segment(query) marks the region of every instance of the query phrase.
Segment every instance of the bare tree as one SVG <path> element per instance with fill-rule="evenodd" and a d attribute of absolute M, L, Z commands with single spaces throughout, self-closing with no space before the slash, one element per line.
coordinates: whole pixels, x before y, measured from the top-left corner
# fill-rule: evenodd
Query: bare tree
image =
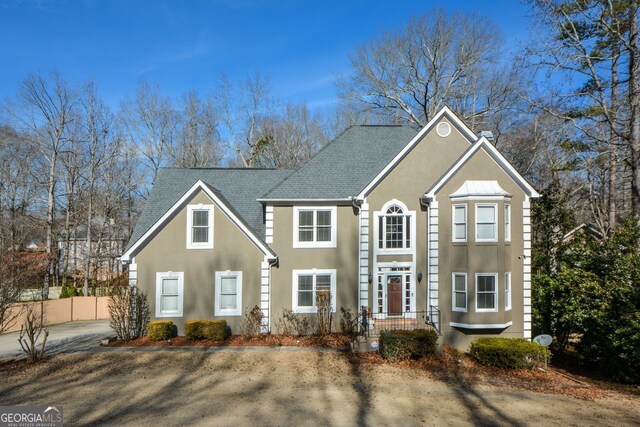
<path fill-rule="evenodd" d="M 174 146 L 176 127 L 176 116 L 173 105 L 170 99 L 161 97 L 158 85 L 151 85 L 144 80 L 139 83 L 134 102 L 126 101 L 122 105 L 120 117 L 124 125 L 126 133 L 142 155 L 144 160 L 143 164 L 149 175 L 150 183 L 145 192 L 147 195 L 156 178 L 159 169 L 166 165 Z"/>
<path fill-rule="evenodd" d="M 34 305 L 30 305 L 26 310 L 25 319 L 21 329 L 18 340 L 22 349 L 26 355 L 29 363 L 33 363 L 44 360 L 47 340 L 50 332 L 44 326 L 45 321 L 44 316 L 43 302 L 41 302 L 39 307 L 35 309 Z M 38 352 L 38 341 L 44 331 L 44 335 L 40 345 L 40 349 Z"/>
<path fill-rule="evenodd" d="M 212 101 L 208 98 L 201 98 L 196 91 L 191 91 L 183 96 L 183 106 L 178 117 L 179 128 L 177 145 L 171 154 L 174 165 L 180 167 L 204 167 L 217 166 L 222 156 L 219 129 L 219 115 Z"/>
<path fill-rule="evenodd" d="M 446 14 L 442 9 L 434 12 L 410 20 L 406 28 L 383 33 L 379 38 L 359 47 L 350 57 L 352 72 L 338 81 L 341 97 L 345 99 L 359 102 L 364 110 L 373 111 L 389 118 L 396 123 L 407 123 L 416 127 L 423 127 L 436 112 L 447 104 L 474 128 L 488 125 L 491 116 L 507 110 L 518 101 L 519 77 L 513 67 L 501 65 L 500 48 L 503 42 L 491 21 L 474 15 Z"/>
<path fill-rule="evenodd" d="M 56 261 L 54 225 L 54 221 L 56 202 L 56 191 L 58 160 L 69 139 L 68 134 L 76 101 L 76 94 L 67 82 L 57 73 L 51 73 L 48 77 L 40 74 L 31 74 L 21 85 L 19 93 L 15 102 L 9 105 L 8 112 L 16 128 L 20 130 L 29 143 L 44 160 L 48 170 L 46 184 L 47 200 L 45 226 L 46 230 L 46 249 L 49 261 L 47 271 L 45 272 L 42 290 L 42 298 L 47 300 L 50 282 L 55 272 Z"/>
<path fill-rule="evenodd" d="M 312 157 L 328 140 L 321 118 L 317 115 L 312 115 L 306 106 L 289 103 L 284 108 L 282 113 L 271 115 L 262 119 L 257 130 L 258 139 L 254 147 L 254 165 L 264 167 L 287 168 L 295 168 Z"/>

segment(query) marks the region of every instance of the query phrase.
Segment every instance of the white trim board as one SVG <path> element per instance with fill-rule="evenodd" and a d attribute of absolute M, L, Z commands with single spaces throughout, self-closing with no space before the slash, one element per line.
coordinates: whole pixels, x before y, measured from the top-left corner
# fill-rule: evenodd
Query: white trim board
<path fill-rule="evenodd" d="M 470 144 L 478 138 L 449 108 L 445 106 L 437 113 L 407 145 L 385 167 L 355 198 L 362 199 L 372 191 L 380 182 L 406 155 L 410 151 L 411 151 L 424 136 L 428 132 L 438 123 L 440 122 L 445 115 L 462 133 L 469 141 Z"/>
<path fill-rule="evenodd" d="M 243 223 L 202 180 L 198 180 L 178 201 L 139 238 L 121 257 L 121 261 L 129 261 L 132 255 L 142 244 L 168 221 L 178 209 L 182 207 L 187 200 L 198 190 L 202 190 L 239 229 L 271 260 L 277 260 L 277 255 L 258 239 L 253 232 L 246 227 Z"/>
<path fill-rule="evenodd" d="M 482 137 L 468 149 L 440 179 L 438 179 L 431 189 L 424 195 L 431 199 L 450 179 L 454 175 L 462 168 L 470 158 L 483 148 L 499 167 L 503 169 L 512 180 L 524 190 L 528 197 L 535 198 L 540 196 L 538 192 L 522 177 L 508 161 L 485 137 Z"/>
<path fill-rule="evenodd" d="M 506 329 L 512 325 L 512 321 L 502 324 L 469 324 L 453 322 L 450 322 L 450 326 L 459 328 L 470 329 Z"/>

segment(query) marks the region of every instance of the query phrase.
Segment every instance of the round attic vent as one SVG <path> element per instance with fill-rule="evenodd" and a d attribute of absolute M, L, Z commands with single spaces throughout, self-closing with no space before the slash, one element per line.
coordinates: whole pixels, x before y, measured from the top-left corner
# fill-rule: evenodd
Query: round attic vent
<path fill-rule="evenodd" d="M 451 132 L 451 127 L 448 123 L 443 121 L 443 122 L 438 123 L 436 130 L 438 135 L 441 137 L 447 137 Z"/>

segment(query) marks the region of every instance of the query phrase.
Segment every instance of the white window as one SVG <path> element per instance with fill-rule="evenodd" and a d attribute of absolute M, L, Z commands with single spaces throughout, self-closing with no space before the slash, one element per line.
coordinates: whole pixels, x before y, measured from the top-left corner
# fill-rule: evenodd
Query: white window
<path fill-rule="evenodd" d="M 383 250 L 406 249 L 411 249 L 411 215 L 408 215 L 399 205 L 393 204 L 378 219 L 378 247 Z"/>
<path fill-rule="evenodd" d="M 476 311 L 481 312 L 493 312 L 497 311 L 497 274 L 476 274 Z"/>
<path fill-rule="evenodd" d="M 511 274 L 512 273 L 508 272 L 505 275 L 505 311 L 507 311 L 511 310 L 512 306 L 511 284 Z"/>
<path fill-rule="evenodd" d="M 311 270 L 294 270 L 292 279 L 293 285 L 292 307 L 294 312 L 299 313 L 317 313 L 316 300 L 318 293 L 323 292 L 330 292 L 332 312 L 336 312 L 336 270 L 325 270 L 313 269 Z"/>
<path fill-rule="evenodd" d="M 504 236 L 505 242 L 510 242 L 511 240 L 511 211 L 510 204 L 505 204 L 504 207 Z"/>
<path fill-rule="evenodd" d="M 242 271 L 227 271 L 225 272 L 215 272 L 215 316 L 238 316 L 242 315 Z"/>
<path fill-rule="evenodd" d="M 453 205 L 452 220 L 452 242 L 467 242 L 467 204 L 459 204 L 457 205 Z"/>
<path fill-rule="evenodd" d="M 452 273 L 452 311 L 465 312 L 467 311 L 467 273 Z"/>
<path fill-rule="evenodd" d="M 497 204 L 476 204 L 476 242 L 493 242 L 497 241 L 496 212 L 497 208 Z"/>
<path fill-rule="evenodd" d="M 188 205 L 187 210 L 187 249 L 213 249 L 213 205 L 206 205 L 200 204 L 198 205 Z"/>
<path fill-rule="evenodd" d="M 158 272 L 156 275 L 156 300 L 155 317 L 182 317 L 183 313 L 183 272 Z"/>
<path fill-rule="evenodd" d="M 337 209 L 334 205 L 333 207 L 294 207 L 294 218 L 293 247 L 300 248 L 336 247 L 337 225 Z"/>

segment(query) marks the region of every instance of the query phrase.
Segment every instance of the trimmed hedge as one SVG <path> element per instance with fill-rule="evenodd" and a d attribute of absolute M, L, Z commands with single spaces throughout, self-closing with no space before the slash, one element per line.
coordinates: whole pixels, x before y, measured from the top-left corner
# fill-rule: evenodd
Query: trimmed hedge
<path fill-rule="evenodd" d="M 479 362 L 486 365 L 512 369 L 531 369 L 550 357 L 550 353 L 548 349 L 535 343 L 522 338 L 507 338 L 487 337 L 475 339 L 471 344 L 469 354 Z"/>
<path fill-rule="evenodd" d="M 224 320 L 193 320 L 185 322 L 185 335 L 187 339 L 194 340 L 206 339 L 214 341 L 224 341 L 227 337 L 227 322 Z"/>
<path fill-rule="evenodd" d="M 393 361 L 419 358 L 432 355 L 436 353 L 438 335 L 435 331 L 431 330 L 418 329 L 409 331 L 390 331 L 381 333 L 380 348 L 380 353 L 386 360 Z"/>
<path fill-rule="evenodd" d="M 173 335 L 174 325 L 172 321 L 166 320 L 157 320 L 149 323 L 147 327 L 147 335 L 150 340 L 154 341 L 169 340 Z"/>

